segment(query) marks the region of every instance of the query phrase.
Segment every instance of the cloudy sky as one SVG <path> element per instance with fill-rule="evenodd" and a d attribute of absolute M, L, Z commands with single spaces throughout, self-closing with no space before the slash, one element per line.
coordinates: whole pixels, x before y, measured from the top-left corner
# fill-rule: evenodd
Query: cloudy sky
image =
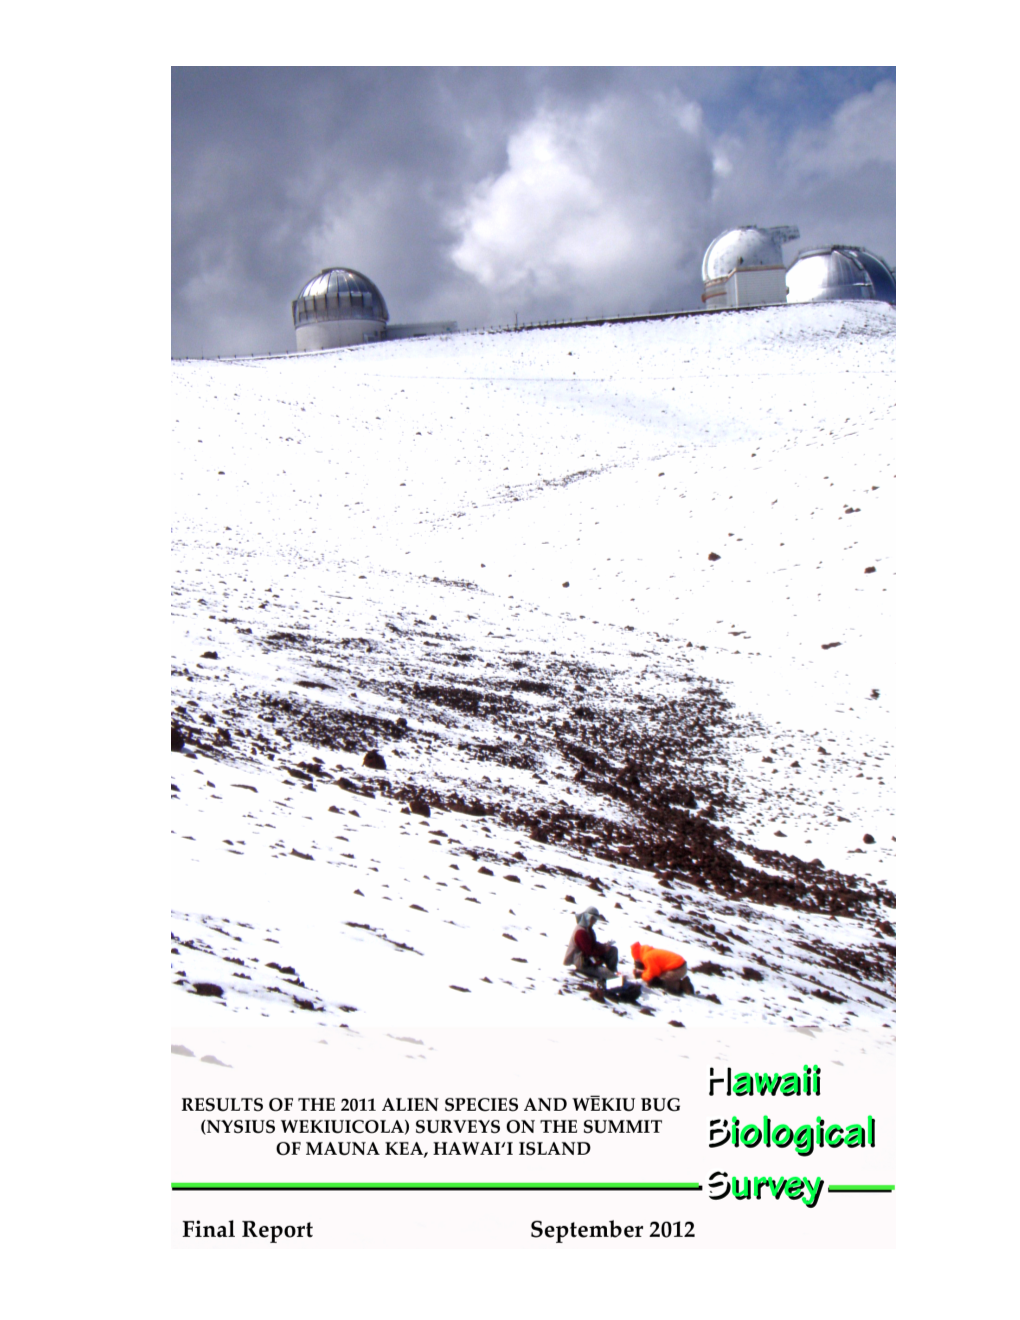
<path fill-rule="evenodd" d="M 837 240 L 862 243 L 895 264 L 895 71 L 890 68 L 283 68 L 177 68 L 172 75 L 172 350 L 177 356 L 293 349 L 290 303 L 306 279 L 326 265 L 349 266 L 367 273 L 384 292 L 393 322 L 454 318 L 463 327 L 530 319 L 700 307 L 700 261 L 708 240 L 734 223 L 797 224 L 802 238 L 784 250 L 788 262 L 799 248 Z"/>

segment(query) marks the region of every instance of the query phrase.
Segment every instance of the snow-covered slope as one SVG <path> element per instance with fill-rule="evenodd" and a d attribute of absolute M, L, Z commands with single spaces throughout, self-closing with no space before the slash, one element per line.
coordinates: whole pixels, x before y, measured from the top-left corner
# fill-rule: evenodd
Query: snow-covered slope
<path fill-rule="evenodd" d="M 175 1020 L 299 1021 L 403 1033 L 419 1024 L 568 1023 L 668 1032 L 670 1022 L 852 1025 L 889 1040 L 893 1025 L 892 514 L 895 311 L 880 305 L 823 304 L 634 324 L 406 341 L 278 360 L 174 363 L 173 715 L 187 750 L 172 754 Z M 597 1003 L 560 965 L 576 911 L 595 902 L 624 953 L 635 939 L 681 949 L 699 994 L 680 1000 L 649 991 L 636 1008 Z M 375 749 L 386 768 L 362 764 Z"/>

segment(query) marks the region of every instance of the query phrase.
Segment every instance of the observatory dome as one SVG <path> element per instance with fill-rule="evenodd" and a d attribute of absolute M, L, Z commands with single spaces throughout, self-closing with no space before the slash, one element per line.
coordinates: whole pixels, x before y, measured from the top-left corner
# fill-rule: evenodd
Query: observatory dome
<path fill-rule="evenodd" d="M 786 301 L 785 266 L 782 253 L 782 244 L 799 237 L 799 230 L 793 226 L 762 228 L 758 226 L 742 226 L 727 231 L 712 240 L 705 252 L 702 267 L 704 289 L 702 300 L 709 309 L 780 303 Z"/>
<path fill-rule="evenodd" d="M 389 316 L 383 296 L 373 282 L 360 272 L 344 268 L 327 268 L 307 282 L 292 304 L 293 321 L 299 350 L 331 348 L 377 340 L 384 337 Z"/>
<path fill-rule="evenodd" d="M 863 299 L 878 300 L 896 305 L 896 283 L 894 273 L 883 259 L 861 247 L 844 244 L 809 250 L 800 254 L 787 273 L 788 302 Z"/>
<path fill-rule="evenodd" d="M 800 236 L 797 227 L 783 226 L 764 229 L 757 226 L 742 226 L 727 231 L 712 240 L 704 254 L 702 270 L 703 281 L 725 278 L 737 268 L 783 266 L 782 244 Z"/>

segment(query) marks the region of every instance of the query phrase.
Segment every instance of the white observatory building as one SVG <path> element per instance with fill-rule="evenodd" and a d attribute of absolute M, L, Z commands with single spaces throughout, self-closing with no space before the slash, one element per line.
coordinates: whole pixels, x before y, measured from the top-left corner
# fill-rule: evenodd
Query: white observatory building
<path fill-rule="evenodd" d="M 884 260 L 862 247 L 837 244 L 800 253 L 786 275 L 789 303 L 835 300 L 850 300 L 865 299 L 882 301 L 896 306 L 896 286 L 895 273 Z"/>
<path fill-rule="evenodd" d="M 389 314 L 383 296 L 371 280 L 359 272 L 344 268 L 326 268 L 306 283 L 291 305 L 298 351 L 335 348 L 385 339 Z"/>
<path fill-rule="evenodd" d="M 702 266 L 703 291 L 702 300 L 706 310 L 766 305 L 787 302 L 786 267 L 783 260 L 782 245 L 799 237 L 799 229 L 793 225 L 764 228 L 757 226 L 741 226 L 725 232 L 714 239 L 706 249 Z"/>

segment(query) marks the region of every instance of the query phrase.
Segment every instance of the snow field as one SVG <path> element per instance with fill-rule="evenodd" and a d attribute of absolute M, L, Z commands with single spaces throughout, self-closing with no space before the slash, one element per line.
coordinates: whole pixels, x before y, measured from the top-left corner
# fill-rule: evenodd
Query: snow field
<path fill-rule="evenodd" d="M 689 783 L 697 806 L 730 831 L 732 856 L 771 874 L 765 848 L 886 889 L 894 859 L 891 741 L 893 311 L 833 304 L 644 324 L 441 338 L 254 363 L 175 363 L 174 704 L 191 755 L 173 754 L 175 1019 L 324 1023 L 345 1033 L 478 1024 L 596 1024 L 669 1035 L 669 1022 L 855 1026 L 880 1041 L 892 1038 L 891 911 L 883 901 L 836 914 L 736 898 L 651 867 L 628 865 L 617 841 L 638 808 L 605 788 L 631 755 L 641 784 Z M 693 966 L 710 963 L 693 999 L 644 995 L 650 1014 L 593 1002 L 560 965 L 574 913 L 594 901 L 624 953 L 635 938 L 681 948 Z M 603 823 L 543 843 L 541 810 Z M 708 711 L 692 744 L 689 722 L 663 735 L 672 710 Z M 435 805 L 430 818 L 404 813 L 399 796 L 419 791 Z M 494 809 L 483 818 L 439 807 L 453 794 Z M 367 771 L 363 752 L 377 745 L 387 770 Z M 586 771 L 576 755 L 597 747 L 604 767 Z"/>

